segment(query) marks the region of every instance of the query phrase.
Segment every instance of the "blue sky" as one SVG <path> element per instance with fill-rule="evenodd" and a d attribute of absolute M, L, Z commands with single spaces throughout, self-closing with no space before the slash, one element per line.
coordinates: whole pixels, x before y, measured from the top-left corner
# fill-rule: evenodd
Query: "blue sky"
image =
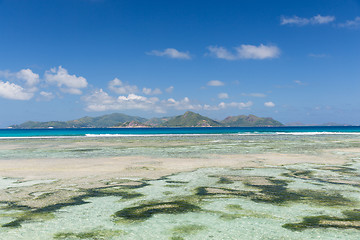
<path fill-rule="evenodd" d="M 97 116 L 114 112 L 119 112 L 146 117 L 172 116 L 191 110 L 219 120 L 231 115 L 250 114 L 272 117 L 284 123 L 298 121 L 312 124 L 330 122 L 360 124 L 360 5 L 360 1 L 335 0 L 303 1 L 210 1 L 170 1 L 72 0 L 0 0 L 0 127 L 29 120 L 43 121 L 54 120 L 70 120 L 85 116 Z"/>

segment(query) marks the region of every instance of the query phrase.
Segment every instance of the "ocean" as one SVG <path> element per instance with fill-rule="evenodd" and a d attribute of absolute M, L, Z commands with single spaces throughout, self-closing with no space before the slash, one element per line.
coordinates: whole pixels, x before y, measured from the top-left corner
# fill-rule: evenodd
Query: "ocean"
<path fill-rule="evenodd" d="M 0 138 L 23 137 L 60 137 L 83 136 L 93 137 L 100 136 L 120 136 L 124 135 L 129 136 L 139 135 L 143 136 L 150 135 L 185 135 L 208 134 L 239 134 L 243 135 L 256 134 L 291 134 L 295 135 L 306 134 L 310 135 L 323 134 L 360 134 L 360 126 L 311 126 L 307 127 L 214 127 L 192 128 L 92 128 L 70 129 L 0 129 Z"/>
<path fill-rule="evenodd" d="M 87 129 L 0 129 L 0 239 L 132 239 L 277 239 L 360 239 L 360 127 L 344 127 L 269 127 L 247 128 L 183 128 Z"/>

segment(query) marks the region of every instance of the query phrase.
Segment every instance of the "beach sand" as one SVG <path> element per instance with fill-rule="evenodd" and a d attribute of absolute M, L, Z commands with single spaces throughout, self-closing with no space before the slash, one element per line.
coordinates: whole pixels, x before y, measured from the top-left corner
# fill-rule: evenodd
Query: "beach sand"
<path fill-rule="evenodd" d="M 255 154 L 217 155 L 209 155 L 202 158 L 167 158 L 139 156 L 113 157 L 106 158 L 64 159 L 20 159 L 4 160 L 0 161 L 0 171 L 2 177 L 17 179 L 19 181 L 54 180 L 45 184 L 36 184 L 24 187 L 17 187 L 18 191 L 13 191 L 13 188 L 0 189 L 0 201 L 5 202 L 13 202 L 20 205 L 36 208 L 65 202 L 74 197 L 83 195 L 87 189 L 91 189 L 111 186 L 113 187 L 128 182 L 132 179 L 139 181 L 156 179 L 176 173 L 193 171 L 200 168 L 229 168 L 233 169 L 252 168 L 263 168 L 267 167 L 310 163 L 324 165 L 342 165 L 346 163 L 350 157 L 360 153 L 360 149 L 346 149 L 346 153 L 339 154 L 340 149 L 323 151 L 321 154 L 314 155 L 304 154 L 291 154 L 277 153 Z M 45 192 L 49 197 L 37 198 Z"/>

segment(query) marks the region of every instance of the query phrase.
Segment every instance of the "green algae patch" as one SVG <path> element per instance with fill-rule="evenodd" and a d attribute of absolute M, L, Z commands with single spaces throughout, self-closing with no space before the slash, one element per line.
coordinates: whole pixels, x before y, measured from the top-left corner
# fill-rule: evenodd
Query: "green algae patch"
<path fill-rule="evenodd" d="M 126 208 L 115 213 L 115 216 L 121 218 L 128 220 L 145 220 L 151 217 L 155 214 L 176 214 L 197 211 L 202 210 L 198 206 L 188 203 L 184 201 L 173 201 L 171 202 L 165 202 L 159 203 L 145 204 L 135 207 Z"/>
<path fill-rule="evenodd" d="M 343 166 L 328 166 L 320 168 L 323 170 L 328 170 L 330 171 L 343 173 L 348 174 L 357 174 L 357 169 L 349 167 Z"/>
<path fill-rule="evenodd" d="M 175 193 L 171 191 L 170 191 L 164 191 L 163 194 L 166 195 L 171 195 Z"/>
<path fill-rule="evenodd" d="M 80 205 L 88 203 L 83 200 L 84 196 L 79 196 L 81 197 L 76 197 L 72 198 L 67 202 L 63 203 L 59 203 L 40 208 L 34 209 L 30 211 L 26 212 L 22 214 L 13 221 L 10 222 L 2 225 L 2 227 L 11 227 L 9 228 L 21 227 L 21 224 L 24 222 L 38 220 L 47 220 L 51 218 L 42 216 L 53 216 L 50 214 L 64 207 L 76 205 Z"/>
<path fill-rule="evenodd" d="M 187 235 L 194 234 L 205 229 L 206 229 L 206 227 L 202 225 L 192 224 L 188 224 L 190 225 L 183 225 L 172 228 L 174 229 L 172 230 L 174 234 L 181 234 Z"/>
<path fill-rule="evenodd" d="M 290 170 L 290 172 L 288 173 L 283 173 L 282 176 L 289 177 L 304 179 L 309 180 L 307 179 L 312 179 L 314 176 L 314 171 L 308 170 Z"/>
<path fill-rule="evenodd" d="M 217 182 L 217 184 L 231 184 L 235 182 L 231 180 L 228 178 L 224 177 L 220 177 L 220 178 Z"/>
<path fill-rule="evenodd" d="M 30 211 L 31 212 L 21 213 L 15 214 L 11 216 L 16 218 L 15 220 L 8 223 L 2 225 L 2 227 L 15 228 L 21 227 L 21 223 L 25 222 L 26 221 L 44 221 L 54 219 L 55 217 L 53 213 L 46 212 L 42 212 Z"/>
<path fill-rule="evenodd" d="M 63 233 L 57 233 L 54 235 L 54 239 L 80 239 L 84 239 L 103 240 L 107 240 L 117 236 L 123 235 L 124 233 L 124 231 L 118 230 L 94 230 L 96 231 L 83 232 L 75 233 L 71 232 Z"/>
<path fill-rule="evenodd" d="M 168 184 L 163 187 L 172 188 L 176 188 L 185 187 L 182 185 Z"/>
<path fill-rule="evenodd" d="M 260 190 L 259 192 L 254 192 L 254 193 L 250 199 L 256 202 L 262 202 L 276 204 L 282 204 L 288 201 L 295 201 L 300 199 L 302 197 L 298 194 L 293 192 L 288 191 L 287 187 L 288 183 L 287 181 L 270 178 L 266 178 L 269 182 L 268 184 L 260 185 L 256 184 L 252 184 L 245 182 L 244 185 L 256 188 Z"/>
<path fill-rule="evenodd" d="M 178 236 L 173 236 L 169 239 L 172 240 L 186 240 L 182 237 Z"/>
<path fill-rule="evenodd" d="M 248 198 L 255 202 L 267 203 L 271 204 L 282 205 L 293 202 L 301 202 L 326 206 L 348 206 L 354 204 L 354 201 L 344 197 L 340 193 L 323 191 L 311 190 L 306 189 L 294 191 L 288 188 L 288 181 L 276 179 L 271 177 L 263 178 L 255 177 L 257 178 L 250 178 L 244 181 L 244 186 L 250 187 L 255 190 L 241 190 L 218 187 L 199 187 L 195 189 L 197 196 L 206 197 L 241 197 Z"/>
<path fill-rule="evenodd" d="M 230 211 L 237 210 L 235 211 L 243 210 L 242 206 L 238 204 L 228 204 L 226 207 L 227 210 L 232 210 Z"/>
<path fill-rule="evenodd" d="M 316 204 L 326 206 L 346 206 L 350 205 L 350 206 L 354 204 L 354 202 L 338 193 L 334 193 L 325 191 L 318 191 L 306 189 L 302 190 L 300 190 L 296 192 L 301 198 L 301 200 L 306 202 L 307 200 L 309 203 Z"/>
<path fill-rule="evenodd" d="M 246 191 L 231 189 L 226 188 L 208 187 L 199 187 L 195 189 L 196 195 L 201 196 L 228 196 L 232 197 L 235 196 L 245 197 L 252 196 L 254 193 L 250 191 Z"/>
<path fill-rule="evenodd" d="M 234 214 L 222 213 L 220 216 L 221 219 L 224 220 L 229 220 L 227 221 L 234 220 L 239 218 L 248 217 L 244 214 Z"/>
<path fill-rule="evenodd" d="M 186 184 L 190 182 L 186 181 L 181 181 L 169 180 L 164 181 L 167 183 L 182 184 Z"/>
<path fill-rule="evenodd" d="M 360 230 L 360 210 L 356 209 L 351 211 L 345 211 L 342 213 L 346 216 L 342 218 L 337 217 L 333 217 L 326 215 L 316 216 L 304 217 L 302 222 L 298 223 L 292 223 L 284 224 L 283 227 L 295 231 L 300 231 L 311 228 L 336 228 L 343 229 L 352 228 Z"/>
<path fill-rule="evenodd" d="M 73 152 L 79 152 L 77 153 L 85 152 L 83 153 L 88 152 L 99 151 L 100 149 L 89 148 L 86 148 L 82 149 L 72 149 L 68 151 Z"/>
<path fill-rule="evenodd" d="M 100 188 L 88 190 L 89 196 L 90 197 L 94 197 L 113 196 L 118 196 L 123 198 L 124 199 L 130 199 L 139 197 L 143 196 L 143 194 L 130 192 L 131 191 L 125 191 L 120 187 L 103 187 L 105 188 Z"/>
<path fill-rule="evenodd" d="M 23 222 L 36 221 L 43 221 L 51 219 L 52 213 L 64 207 L 80 205 L 88 203 L 84 199 L 92 197 L 118 196 L 124 199 L 131 199 L 143 196 L 142 194 L 138 193 L 132 193 L 128 191 L 120 190 L 114 187 L 104 187 L 100 188 L 88 189 L 83 195 L 71 198 L 67 202 L 58 203 L 35 209 L 31 209 L 15 217 L 15 220 L 8 223 L 2 225 L 1 227 L 17 228 L 20 227 Z M 23 206 L 18 206 L 14 203 L 9 203 L 8 209 L 21 209 Z"/>

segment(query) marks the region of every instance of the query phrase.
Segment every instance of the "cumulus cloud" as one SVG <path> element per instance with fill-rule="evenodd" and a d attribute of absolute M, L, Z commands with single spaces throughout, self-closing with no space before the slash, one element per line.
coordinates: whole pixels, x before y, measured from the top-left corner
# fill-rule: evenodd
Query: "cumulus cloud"
<path fill-rule="evenodd" d="M 117 78 L 116 78 L 109 82 L 109 86 L 108 84 L 110 90 L 118 94 L 125 94 L 136 93 L 139 91 L 137 86 L 135 85 L 131 85 L 123 83 L 122 81 Z"/>
<path fill-rule="evenodd" d="M 172 93 L 174 89 L 174 88 L 175 87 L 172 86 L 168 87 L 165 91 L 168 93 Z"/>
<path fill-rule="evenodd" d="M 249 101 L 245 103 L 243 102 L 236 102 L 226 103 L 222 102 L 218 105 L 219 107 L 219 108 L 223 109 L 231 107 L 231 108 L 235 108 L 242 109 L 251 107 L 253 104 L 253 102 Z"/>
<path fill-rule="evenodd" d="M 272 102 L 266 102 L 265 101 L 264 106 L 269 107 L 275 107 L 275 104 Z"/>
<path fill-rule="evenodd" d="M 66 69 L 61 66 L 57 67 L 59 68 L 53 68 L 48 71 L 46 71 L 44 76 L 46 81 L 51 84 L 55 84 L 64 92 L 72 94 L 80 94 L 82 93 L 81 88 L 86 88 L 88 84 L 86 79 L 85 78 L 81 76 L 77 77 L 76 75 L 70 75 Z"/>
<path fill-rule="evenodd" d="M 39 76 L 38 74 L 32 72 L 32 70 L 28 69 L 23 69 L 16 73 L 16 77 L 25 81 L 28 86 L 33 86 L 37 85 L 40 81 Z"/>
<path fill-rule="evenodd" d="M 217 86 L 215 87 L 219 86 L 223 86 L 224 84 L 224 83 L 218 80 L 212 80 L 208 82 L 207 85 L 210 86 Z"/>
<path fill-rule="evenodd" d="M 357 18 L 356 16 L 354 20 L 349 20 L 344 23 L 339 24 L 338 26 L 341 27 L 352 28 L 356 28 L 360 27 L 360 17 L 358 16 Z"/>
<path fill-rule="evenodd" d="M 33 87 L 39 83 L 40 81 L 39 75 L 35 73 L 30 69 L 23 69 L 18 72 L 13 73 L 9 71 L 0 71 L 0 77 L 3 77 L 8 80 L 16 81 L 20 80 L 24 82 L 25 82 L 26 86 L 29 87 Z"/>
<path fill-rule="evenodd" d="M 162 91 L 158 88 L 153 89 L 149 88 L 143 88 L 142 92 L 147 95 L 157 95 L 162 94 Z"/>
<path fill-rule="evenodd" d="M 279 57 L 280 53 L 280 49 L 276 46 L 270 45 L 266 45 L 260 44 L 259 46 L 242 44 L 238 47 L 235 47 L 235 52 L 233 53 L 229 51 L 223 47 L 212 46 L 208 47 L 209 52 L 211 53 L 208 54 L 217 58 L 228 60 L 251 59 L 257 59 L 259 60 L 275 58 Z"/>
<path fill-rule="evenodd" d="M 100 89 L 88 96 L 86 96 L 82 99 L 88 104 L 85 110 L 90 111 L 96 111 L 119 110 L 128 110 L 132 109 L 151 110 L 155 110 L 156 112 L 160 111 L 156 105 L 159 99 L 155 97 L 149 98 L 142 96 L 137 95 L 132 93 L 127 96 L 111 97 L 107 93 Z"/>
<path fill-rule="evenodd" d="M 335 21 L 335 17 L 333 16 L 326 16 L 316 15 L 316 16 L 309 18 L 302 18 L 297 16 L 289 17 L 281 17 L 281 25 L 295 25 L 302 26 L 311 24 L 314 25 L 326 24 L 331 22 Z"/>
<path fill-rule="evenodd" d="M 173 48 L 168 48 L 162 51 L 154 50 L 151 50 L 153 51 L 146 53 L 149 55 L 159 56 L 163 56 L 175 59 L 191 59 L 189 52 L 181 52 Z"/>
<path fill-rule="evenodd" d="M 235 55 L 234 55 L 231 53 L 225 48 L 220 46 L 221 47 L 213 46 L 209 46 L 208 49 L 210 53 L 210 55 L 215 56 L 217 58 L 229 60 L 234 60 L 236 59 Z"/>
<path fill-rule="evenodd" d="M 111 96 L 107 93 L 101 89 L 95 91 L 91 94 L 83 97 L 82 99 L 86 104 L 85 110 L 90 111 L 97 111 L 120 110 L 136 110 L 154 111 L 158 113 L 165 113 L 169 110 L 219 110 L 227 108 L 236 108 L 240 109 L 252 107 L 253 103 L 251 102 L 247 102 L 245 103 L 241 102 L 221 103 L 217 105 L 211 105 L 195 103 L 187 97 L 179 100 L 175 100 L 174 98 L 165 99 L 161 100 L 156 97 L 147 97 L 139 95 L 133 94 L 123 95 L 116 97 Z"/>
<path fill-rule="evenodd" d="M 218 96 L 219 99 L 225 99 L 229 98 L 229 95 L 226 93 L 219 93 Z"/>
<path fill-rule="evenodd" d="M 161 103 L 165 108 L 166 109 L 187 110 L 200 110 L 204 107 L 200 104 L 196 104 L 192 103 L 188 97 L 186 97 L 178 101 L 172 98 L 166 99 L 168 100 L 163 100 Z"/>
<path fill-rule="evenodd" d="M 13 83 L 0 81 L 0 97 L 13 100 L 30 100 L 34 95 L 34 93 L 28 91 L 22 87 L 18 85 Z"/>

